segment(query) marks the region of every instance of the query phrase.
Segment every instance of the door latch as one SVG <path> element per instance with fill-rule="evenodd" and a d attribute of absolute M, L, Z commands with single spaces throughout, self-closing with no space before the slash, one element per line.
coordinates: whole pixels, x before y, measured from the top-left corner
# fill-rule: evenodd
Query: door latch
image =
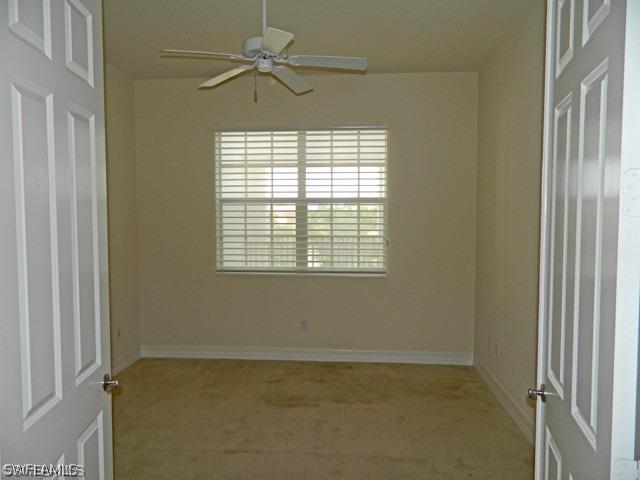
<path fill-rule="evenodd" d="M 106 373 L 103 378 L 102 382 L 102 387 L 105 392 L 110 393 L 115 389 L 119 388 L 119 380 L 112 378 L 110 374 Z"/>

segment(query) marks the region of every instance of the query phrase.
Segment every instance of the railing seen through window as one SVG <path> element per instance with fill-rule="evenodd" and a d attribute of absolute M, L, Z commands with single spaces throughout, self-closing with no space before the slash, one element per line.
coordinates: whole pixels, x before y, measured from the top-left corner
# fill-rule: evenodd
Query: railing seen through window
<path fill-rule="evenodd" d="M 217 267 L 219 271 L 286 272 L 384 273 L 386 269 L 385 212 L 386 195 L 387 130 L 379 127 L 366 128 L 344 128 L 324 130 L 252 131 L 216 132 L 215 137 L 217 244 Z"/>

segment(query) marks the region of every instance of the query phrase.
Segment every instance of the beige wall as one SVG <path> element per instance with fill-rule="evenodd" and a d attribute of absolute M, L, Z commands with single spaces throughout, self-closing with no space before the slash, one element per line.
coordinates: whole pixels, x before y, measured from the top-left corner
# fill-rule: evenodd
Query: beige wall
<path fill-rule="evenodd" d="M 309 77 L 316 88 L 314 93 L 296 98 L 280 84 L 260 78 L 260 103 L 254 104 L 251 99 L 252 77 L 240 78 L 208 92 L 197 91 L 198 79 L 135 81 L 138 216 L 139 224 L 140 305 L 143 345 L 296 347 L 472 353 L 474 304 L 477 98 L 477 73 L 448 74 L 324 75 Z M 305 276 L 220 275 L 215 272 L 213 133 L 217 128 L 354 125 L 387 124 L 390 130 L 388 203 L 389 271 L 387 278 L 348 278 Z M 308 321 L 308 332 L 300 332 L 299 321 Z"/>
<path fill-rule="evenodd" d="M 112 364 L 117 368 L 138 353 L 140 344 L 138 306 L 137 233 L 135 173 L 134 90 L 133 81 L 126 74 L 107 64 L 105 68 L 107 152 L 108 209 L 110 269 L 110 303 L 112 342 Z"/>
<path fill-rule="evenodd" d="M 539 2 L 505 40 L 503 44 L 482 66 L 479 76 L 479 114 L 476 291 L 475 328 L 475 361 L 521 427 L 531 430 L 534 412 L 526 400 L 526 388 L 535 384 L 539 226 L 544 54 L 544 2 Z"/>

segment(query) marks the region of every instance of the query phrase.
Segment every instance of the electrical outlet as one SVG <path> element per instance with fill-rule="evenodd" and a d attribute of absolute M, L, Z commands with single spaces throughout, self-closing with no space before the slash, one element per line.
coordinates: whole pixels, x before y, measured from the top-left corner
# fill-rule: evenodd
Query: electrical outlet
<path fill-rule="evenodd" d="M 305 320 L 301 320 L 299 323 L 300 330 L 302 333 L 306 333 L 308 329 L 308 322 Z"/>

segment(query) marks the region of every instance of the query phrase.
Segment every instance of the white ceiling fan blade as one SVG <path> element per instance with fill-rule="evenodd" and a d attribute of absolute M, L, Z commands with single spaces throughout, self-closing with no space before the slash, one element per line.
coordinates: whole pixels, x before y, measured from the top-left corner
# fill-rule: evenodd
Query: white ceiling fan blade
<path fill-rule="evenodd" d="M 198 88 L 211 88 L 216 86 L 224 82 L 245 72 L 254 68 L 254 65 L 242 65 L 221 74 L 201 84 Z"/>
<path fill-rule="evenodd" d="M 268 27 L 264 32 L 261 48 L 265 52 L 277 55 L 281 53 L 287 45 L 291 42 L 294 37 L 294 34 L 285 31 L 270 27 Z"/>
<path fill-rule="evenodd" d="M 225 60 L 238 61 L 253 62 L 253 59 L 247 58 L 241 55 L 224 53 L 219 52 L 201 51 L 186 50 L 166 49 L 161 50 L 161 55 L 168 56 L 202 57 Z"/>
<path fill-rule="evenodd" d="M 313 90 L 313 88 L 307 81 L 287 67 L 283 66 L 275 66 L 271 73 L 286 86 L 295 93 L 299 95 Z"/>
<path fill-rule="evenodd" d="M 358 71 L 367 71 L 367 59 L 363 57 L 351 57 L 329 56 L 307 55 L 294 55 L 287 58 L 287 62 L 289 65 L 303 67 L 312 67 L 332 69 L 340 69 Z"/>

